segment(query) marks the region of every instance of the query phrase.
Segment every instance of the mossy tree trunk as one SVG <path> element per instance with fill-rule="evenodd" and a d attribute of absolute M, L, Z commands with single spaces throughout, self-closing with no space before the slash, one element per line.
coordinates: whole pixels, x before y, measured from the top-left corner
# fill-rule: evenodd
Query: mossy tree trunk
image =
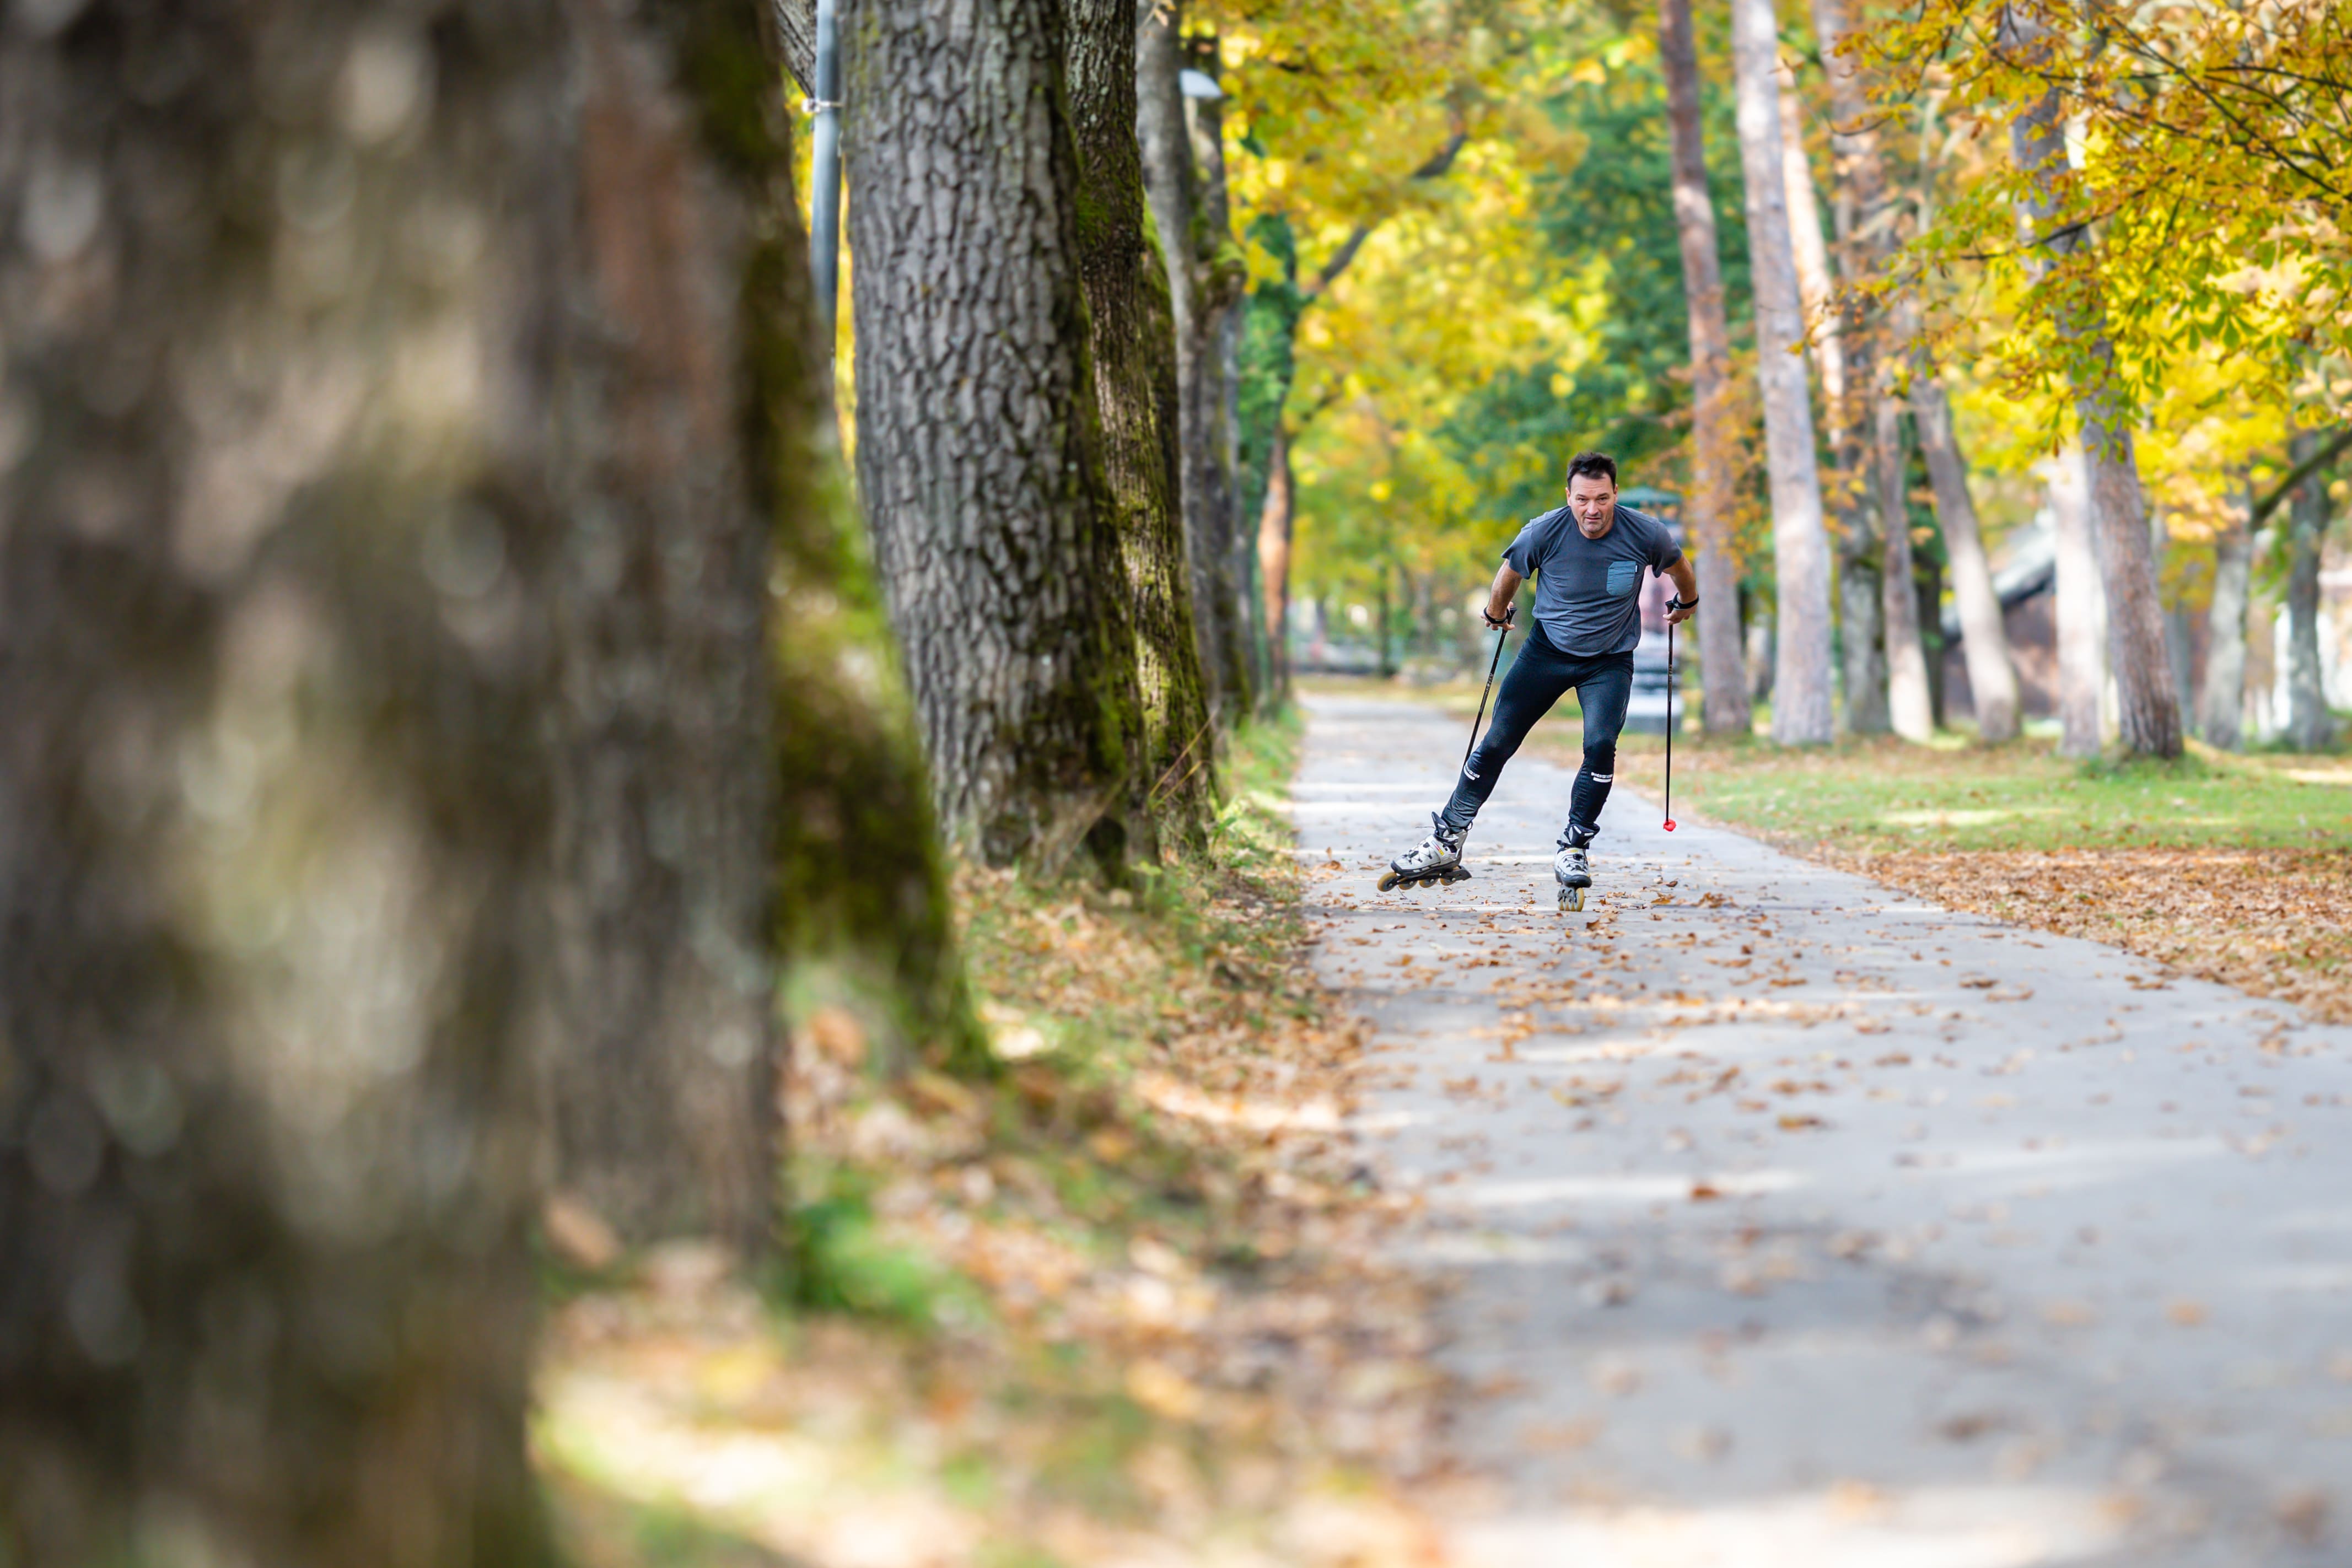
<path fill-rule="evenodd" d="M 845 19 L 845 115 L 857 357 L 859 479 L 882 577 L 921 722 L 940 821 L 950 838 L 988 862 L 1055 870 L 1091 835 L 1100 854 L 1125 852 L 1097 834 L 1118 827 L 1140 763 L 1139 699 L 1115 504 L 1104 462 L 1080 261 L 1077 162 L 1064 83 L 1065 17 L 1052 0 L 994 0 L 948 9 L 908 0 L 863 0 Z"/>
<path fill-rule="evenodd" d="M 772 410 L 778 523 L 772 559 L 778 678 L 773 685 L 780 757 L 778 935 L 786 964 L 786 1007 L 795 1014 L 838 1003 L 859 1014 L 875 1036 L 886 1071 L 923 1057 L 943 1065 L 978 1068 L 987 1061 L 955 946 L 947 866 L 938 834 L 921 737 L 832 412 L 832 362 L 808 289 L 801 202 L 778 212 L 779 231 L 757 277 L 763 320 L 774 328 L 755 364 Z M 815 0 L 775 0 L 778 41 L 786 68 L 806 91 L 814 80 Z"/>
<path fill-rule="evenodd" d="M 1214 737 L 1202 670 L 1182 513 L 1181 414 L 1176 333 L 1169 271 L 1152 235 L 1138 131 L 1138 0 L 1069 0 L 1068 83 L 1082 183 L 1078 204 L 1081 274 L 1088 308 L 1094 377 L 1135 645 L 1142 720 L 1132 813 L 1169 848 L 1199 849 L 1206 845 L 1213 801 Z"/>
<path fill-rule="evenodd" d="M 1181 504 L 1201 667 L 1211 706 L 1226 722 L 1247 711 L 1251 701 L 1249 637 L 1236 562 L 1238 518 L 1223 340 L 1244 279 L 1223 203 L 1221 135 L 1213 103 L 1199 106 L 1200 126 L 1191 127 L 1179 74 L 1189 63 L 1181 3 L 1140 5 L 1138 16 L 1136 123 L 1145 187 L 1165 264 L 1174 338 Z M 1196 153 L 1213 148 L 1219 162 L 1212 171 L 1202 168 Z M 1198 62 L 1215 74 L 1213 38 Z"/>
<path fill-rule="evenodd" d="M 173 1558 L 363 1568 L 521 1568 L 551 1561 L 522 1441 L 533 1291 L 527 1245 L 536 1157 L 530 1051 L 553 880 L 552 599 L 569 546 L 551 408 L 573 177 L 565 11 L 551 0 L 414 8 L 362 0 L 256 0 L 228 7 L 95 2 L 14 12 L 0 31 L 0 204 L 18 226 L 0 266 L 1 403 L 20 438 L 0 487 L 0 1558 L 32 1568 Z"/>

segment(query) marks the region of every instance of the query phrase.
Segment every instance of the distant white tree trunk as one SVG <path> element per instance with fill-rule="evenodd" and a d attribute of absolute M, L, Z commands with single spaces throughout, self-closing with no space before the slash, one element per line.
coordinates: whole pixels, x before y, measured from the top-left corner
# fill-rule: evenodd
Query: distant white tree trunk
<path fill-rule="evenodd" d="M 1746 734 L 1752 719 L 1738 612 L 1738 565 L 1730 548 L 1737 430 L 1729 399 L 1728 341 L 1715 215 L 1705 167 L 1701 93 L 1689 0 L 1659 0 L 1660 59 L 1665 80 L 1673 153 L 1673 194 L 1684 278 L 1691 358 L 1694 423 L 1691 493 L 1685 508 L 1689 542 L 1703 603 L 1698 628 L 1704 695 L 1704 727 L 1710 733 Z"/>
<path fill-rule="evenodd" d="M 2077 757 L 2095 756 L 2102 743 L 2101 706 L 2105 681 L 2104 591 L 2092 528 L 2088 483 L 2080 447 L 2070 444 L 2059 456 L 2042 465 L 2057 547 L 2055 596 L 2061 754 Z"/>
<path fill-rule="evenodd" d="M 2208 622 L 2208 646 L 2200 694 L 2200 731 L 2207 745 L 2233 751 L 2242 744 L 2246 652 L 2246 623 L 2252 561 L 2252 530 L 2247 517 L 2239 515 L 2217 540 L 2215 580 Z"/>
<path fill-rule="evenodd" d="M 1859 325 L 1838 298 L 1822 227 L 1817 185 L 1806 144 L 1799 87 L 1792 64 L 1780 60 L 1779 87 L 1783 172 L 1799 283 L 1813 362 L 1821 382 L 1826 439 L 1833 465 L 1826 484 L 1829 514 L 1834 518 L 1846 727 L 1853 734 L 1883 734 L 1890 727 L 1885 664 L 1880 654 L 1881 608 L 1876 570 L 1870 559 L 1876 534 L 1872 523 L 1871 468 L 1857 391 L 1872 375 L 1873 346 Z"/>
<path fill-rule="evenodd" d="M 1826 744 L 1833 735 L 1828 549 L 1805 367 L 1801 352 L 1805 334 L 1786 193 L 1779 99 L 1777 21 L 1772 0 L 1733 0 L 1733 51 L 1758 341 L 1759 381 L 1765 409 L 1769 492 L 1773 510 L 1779 650 L 1773 703 L 1773 737 L 1783 745 Z"/>
<path fill-rule="evenodd" d="M 2002 613 L 1992 582 L 1969 488 L 1966 465 L 1957 445 L 1949 406 L 1937 367 L 1923 350 L 1914 354 L 1910 372 L 1910 401 L 1946 542 L 1956 603 L 1962 627 L 1963 650 L 1980 738 L 1996 742 L 2015 738 L 2021 727 L 2019 689 Z M 1897 309 L 1897 329 L 1916 342 L 1920 332 L 1916 306 L 1906 297 Z"/>
<path fill-rule="evenodd" d="M 2286 734 L 2289 745 L 2299 750 L 2321 750 L 2331 745 L 2335 727 L 2326 703 L 2319 635 L 2321 551 L 2330 520 L 2326 471 L 2314 472 L 2294 489 L 2290 504 L 2290 567 L 2286 592 L 2288 631 L 2285 680 L 2287 697 Z M 2308 430 L 2294 436 L 2290 447 L 2291 460 L 2299 466 L 2317 455 L 2319 437 Z"/>

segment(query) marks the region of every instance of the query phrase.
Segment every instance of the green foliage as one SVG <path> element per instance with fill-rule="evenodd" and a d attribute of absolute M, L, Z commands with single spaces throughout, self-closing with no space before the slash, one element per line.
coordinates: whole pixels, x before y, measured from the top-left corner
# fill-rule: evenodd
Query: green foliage
<path fill-rule="evenodd" d="M 793 1207 L 787 1224 L 787 1242 L 775 1293 L 784 1304 L 802 1311 L 844 1312 L 924 1331 L 940 1322 L 942 1303 L 953 1299 L 963 1317 L 977 1310 L 977 1296 L 924 1251 L 886 1239 L 877 1227 L 871 1207 L 879 1175 L 855 1166 L 837 1164 L 800 1173 L 808 1188 Z"/>
<path fill-rule="evenodd" d="M 1549 269 L 1543 287 L 1564 298 L 1580 328 L 1573 354 L 1503 367 L 1441 427 L 1441 440 L 1494 497 L 1495 517 L 1517 519 L 1556 507 L 1566 456 L 1581 448 L 1610 451 L 1628 473 L 1679 488 L 1675 473 L 1656 471 L 1661 459 L 1678 458 L 1691 421 L 1686 312 L 1672 199 L 1671 149 L 1663 82 L 1653 60 L 1642 58 L 1618 66 L 1599 81 L 1571 81 L 1545 105 L 1563 131 L 1599 149 L 1570 172 L 1544 172 L 1534 180 L 1534 217 Z M 1751 321 L 1744 217 L 1736 157 L 1726 154 L 1710 164 L 1728 318 L 1738 334 Z M 1714 147 L 1736 147 L 1728 92 L 1710 90 L 1706 99 Z M 1530 468 L 1519 455 L 1531 449 L 1557 455 L 1552 465 Z"/>

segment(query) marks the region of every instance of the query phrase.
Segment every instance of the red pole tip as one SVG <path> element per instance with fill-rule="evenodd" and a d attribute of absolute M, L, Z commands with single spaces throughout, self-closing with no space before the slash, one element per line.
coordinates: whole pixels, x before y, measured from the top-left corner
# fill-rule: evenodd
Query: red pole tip
<path fill-rule="evenodd" d="M 1668 819 L 1664 821 L 1664 830 L 1670 832 L 1675 831 L 1676 827 L 1675 821 Z"/>

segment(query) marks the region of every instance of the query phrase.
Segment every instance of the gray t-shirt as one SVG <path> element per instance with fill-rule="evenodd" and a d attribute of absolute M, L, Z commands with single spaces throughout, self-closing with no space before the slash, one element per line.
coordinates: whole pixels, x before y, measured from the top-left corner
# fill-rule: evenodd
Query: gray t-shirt
<path fill-rule="evenodd" d="M 1566 506 L 1530 519 L 1505 552 L 1503 559 L 1523 577 L 1537 580 L 1531 615 L 1553 647 L 1566 655 L 1587 657 L 1631 651 L 1640 640 L 1639 598 L 1644 565 L 1664 571 L 1683 555 L 1665 525 L 1655 517 L 1618 504 L 1612 528 L 1599 540 L 1585 538 Z"/>

